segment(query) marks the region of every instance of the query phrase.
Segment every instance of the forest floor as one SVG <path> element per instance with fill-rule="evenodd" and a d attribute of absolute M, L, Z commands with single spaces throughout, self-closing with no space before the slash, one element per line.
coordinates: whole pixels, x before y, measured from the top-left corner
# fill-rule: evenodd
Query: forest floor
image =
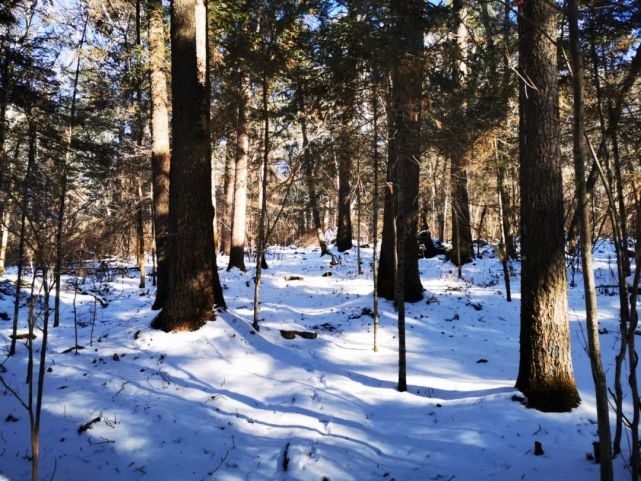
<path fill-rule="evenodd" d="M 68 480 L 332 480 L 598 480 L 598 466 L 586 458 L 596 438 L 596 415 L 592 380 L 587 356 L 582 281 L 579 272 L 569 295 L 572 351 L 576 378 L 583 403 L 569 414 L 546 414 L 529 409 L 514 400 L 519 351 L 519 264 L 513 263 L 513 303 L 505 300 L 501 264 L 486 247 L 484 257 L 464 267 L 462 280 L 451 264 L 438 259 L 420 260 L 425 300 L 407 306 L 408 392 L 396 392 L 397 366 L 396 316 L 392 302 L 381 301 L 380 351 L 372 351 L 371 250 L 363 249 L 364 275 L 357 275 L 355 250 L 341 256 L 342 264 L 333 267 L 313 249 L 274 248 L 267 258 L 271 268 L 263 273 L 261 333 L 251 331 L 253 272 L 220 272 L 229 309 L 197 332 L 174 334 L 151 330 L 153 289 L 139 289 L 135 270 L 102 282 L 87 277 L 82 289 L 99 289 L 108 307 L 101 307 L 92 295 L 77 294 L 78 343 L 86 347 L 77 353 L 64 351 L 74 346 L 74 292 L 68 283 L 63 293 L 62 326 L 50 331 L 41 436 L 41 479 Z M 11 393 L 0 387 L 0 480 L 30 480 L 28 415 Z M 611 387 L 618 339 L 618 299 L 614 288 L 600 288 L 599 293 L 602 350 Z M 24 397 L 27 353 L 23 340 L 18 346 L 18 355 L 5 361 L 11 321 L 0 321 L 0 373 Z M 596 285 L 613 285 L 616 266 L 611 247 L 602 243 L 595 250 Z M 318 339 L 283 339 L 279 329 L 318 331 Z M 615 461 L 615 479 L 627 478 L 624 455 Z M 0 312 L 13 313 L 10 291 L 0 297 Z M 534 441 L 541 441 L 545 455 L 534 456 Z M 79 427 L 99 417 L 97 421 L 79 435 Z M 289 275 L 302 276 L 302 280 L 286 281 Z M 629 441 L 624 438 L 624 453 L 629 453 Z M 219 266 L 226 266 L 226 258 L 219 258 Z"/>

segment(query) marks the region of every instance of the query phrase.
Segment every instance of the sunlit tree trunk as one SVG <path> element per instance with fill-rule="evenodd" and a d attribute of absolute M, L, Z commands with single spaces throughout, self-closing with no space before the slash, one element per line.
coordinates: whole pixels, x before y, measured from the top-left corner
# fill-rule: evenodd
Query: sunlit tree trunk
<path fill-rule="evenodd" d="M 150 81 L 151 97 L 152 176 L 153 192 L 153 205 L 157 268 L 157 288 L 155 301 L 152 308 L 161 309 L 167 296 L 168 273 L 169 196 L 170 176 L 169 114 L 168 83 L 166 68 L 165 26 L 163 19 L 163 9 L 161 0 L 148 0 L 150 64 L 151 77 Z"/>
<path fill-rule="evenodd" d="M 247 183 L 249 152 L 249 121 L 247 113 L 250 102 L 250 95 L 251 87 L 249 73 L 242 69 L 239 74 L 237 145 L 235 161 L 234 188 L 234 197 L 231 239 L 228 270 L 234 267 L 246 272 L 244 260 L 245 237 L 246 231 L 247 189 Z"/>
<path fill-rule="evenodd" d="M 516 386 L 527 396 L 529 405 L 539 410 L 557 412 L 568 411 L 577 406 L 580 400 L 575 384 L 571 357 L 567 305 L 567 282 L 565 265 L 561 165 L 557 58 L 554 40 L 556 33 L 556 8 L 545 0 L 529 0 L 519 7 L 520 51 L 520 71 L 523 78 L 520 83 L 520 163 L 522 264 L 520 356 L 519 371 Z"/>

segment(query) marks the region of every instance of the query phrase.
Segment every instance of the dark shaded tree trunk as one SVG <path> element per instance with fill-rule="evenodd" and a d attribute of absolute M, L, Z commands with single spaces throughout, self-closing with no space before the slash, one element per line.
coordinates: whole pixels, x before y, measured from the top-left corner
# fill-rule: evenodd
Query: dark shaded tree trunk
<path fill-rule="evenodd" d="M 402 264 L 403 282 L 403 301 L 408 302 L 416 302 L 422 299 L 423 293 L 418 267 L 418 252 L 417 235 L 419 208 L 419 189 L 421 145 L 422 84 L 423 76 L 423 3 L 418 0 L 401 1 L 393 0 L 392 11 L 395 18 L 399 57 L 395 62 L 392 71 L 392 105 L 391 114 L 394 122 L 395 138 L 394 148 L 396 169 L 391 171 L 397 175 L 393 182 L 395 189 L 393 193 L 397 198 L 395 215 L 397 226 L 402 232 L 402 239 L 397 229 L 397 250 L 402 249 L 402 254 L 396 253 L 403 263 L 397 262 L 397 269 Z"/>
<path fill-rule="evenodd" d="M 154 327 L 167 331 L 195 330 L 214 317 L 213 305 L 225 306 L 217 269 L 213 238 L 213 208 L 211 200 L 211 176 L 209 110 L 209 92 L 206 57 L 207 47 L 206 8 L 204 0 L 173 0 L 171 13 L 172 63 L 172 158 L 170 174 L 170 234 L 169 281 L 166 301 L 160 314 L 153 322 Z"/>
<path fill-rule="evenodd" d="M 353 149 L 351 145 L 351 135 L 349 134 L 351 118 L 351 114 L 344 114 L 350 118 L 345 120 L 342 127 L 344 131 L 340 133 L 339 143 L 338 176 L 338 200 L 337 205 L 338 209 L 337 232 L 337 248 L 340 253 L 353 248 L 353 234 L 351 216 L 351 177 Z"/>
<path fill-rule="evenodd" d="M 383 226 L 381 248 L 379 262 L 377 290 L 380 297 L 389 300 L 394 300 L 394 292 L 396 263 L 395 244 L 395 229 L 394 225 L 395 199 L 393 192 L 392 186 L 395 181 L 396 153 L 396 132 L 393 123 L 391 99 L 391 86 L 387 98 L 387 116 L 388 144 L 387 159 L 386 180 L 384 194 Z"/>
<path fill-rule="evenodd" d="M 395 46 L 398 56 L 393 63 L 392 74 L 392 114 L 395 127 L 396 179 L 393 193 L 398 201 L 395 215 L 396 249 L 396 261 L 395 298 L 398 311 L 399 362 L 398 391 L 407 390 L 406 373 L 405 310 L 405 301 L 416 301 L 422 298 L 422 289 L 418 269 L 418 250 L 417 241 L 419 169 L 421 153 L 421 143 L 420 128 L 422 108 L 423 46 L 423 2 L 419 0 L 391 0 L 391 13 L 394 19 Z"/>
<path fill-rule="evenodd" d="M 249 75 L 247 71 L 241 69 L 239 76 L 237 138 L 237 144 L 235 162 L 234 187 L 234 198 L 231 237 L 231 244 L 227 271 L 235 267 L 245 272 L 244 253 L 245 244 L 247 199 L 247 181 L 249 150 L 249 122 L 247 116 L 247 110 L 250 103 L 250 92 L 251 88 Z"/>
<path fill-rule="evenodd" d="M 570 350 L 569 325 L 567 313 L 567 279 L 564 256 L 563 205 L 560 147 L 560 127 L 558 107 L 558 80 L 556 47 L 553 41 L 556 34 L 555 7 L 544 0 L 531 0 L 519 7 L 520 59 L 520 72 L 528 83 L 520 81 L 520 177 L 521 199 L 522 266 L 520 360 L 516 387 L 526 395 L 530 406 L 541 411 L 556 412 L 569 411 L 581 402 L 575 384 Z"/>
<path fill-rule="evenodd" d="M 165 42 L 165 28 L 163 18 L 163 9 L 161 0 L 148 0 L 150 64 L 151 77 L 150 81 L 151 97 L 151 125 L 152 147 L 151 165 L 152 171 L 154 228 L 155 236 L 157 266 L 156 271 L 156 281 L 157 285 L 156 296 L 152 309 L 159 309 L 163 307 L 167 294 L 169 270 L 168 252 L 169 248 L 169 206 L 170 172 L 169 117 L 168 81 L 165 66 L 166 51 Z"/>

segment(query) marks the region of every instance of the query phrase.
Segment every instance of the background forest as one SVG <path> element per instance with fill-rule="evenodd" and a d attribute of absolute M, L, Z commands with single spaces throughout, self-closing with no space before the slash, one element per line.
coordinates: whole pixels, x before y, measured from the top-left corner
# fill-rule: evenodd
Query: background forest
<path fill-rule="evenodd" d="M 63 446 L 47 451 L 65 422 L 54 420 L 41 444 L 39 425 L 73 399 L 44 384 L 63 365 L 64 389 L 88 376 L 93 384 L 82 395 L 119 403 L 126 394 L 134 414 L 145 395 L 124 390 L 135 376 L 152 368 L 142 362 L 123 368 L 121 390 L 99 383 L 99 376 L 71 372 L 75 357 L 87 367 L 153 353 L 156 390 L 185 381 L 182 387 L 241 403 L 263 389 L 283 396 L 264 400 L 264 411 L 278 412 L 284 399 L 310 395 L 316 407 L 282 409 L 288 424 L 320 422 L 330 436 L 323 406 L 327 377 L 349 378 L 332 391 L 355 399 L 330 405 L 348 428 L 361 408 L 374 433 L 353 435 L 368 447 L 371 439 L 398 445 L 392 454 L 377 446 L 344 470 L 337 468 L 357 452 L 330 442 L 324 448 L 269 433 L 220 434 L 201 470 L 157 464 L 151 479 L 289 479 L 377 479 L 467 479 L 565 478 L 576 473 L 608 480 L 641 475 L 640 401 L 636 375 L 641 244 L 640 142 L 641 6 L 634 1 L 456 0 L 441 2 L 410 0 L 4 0 L 0 6 L 0 337 L 6 348 L 1 365 L 3 439 L 30 433 L 19 449 L 2 447 L 0 477 L 45 479 L 37 470 L 41 451 L 57 462 L 72 451 Z M 489 408 L 488 423 L 510 413 L 511 421 L 490 440 L 491 423 L 477 429 L 482 451 L 518 436 L 520 415 L 551 436 L 563 455 L 545 467 L 508 461 L 526 448 L 516 442 L 484 457 L 471 450 L 461 472 L 447 471 L 457 458 L 434 461 L 413 458 L 413 448 L 450 455 L 460 448 L 429 444 L 452 435 L 438 432 L 425 446 L 421 430 L 395 439 L 421 408 L 465 406 L 470 398 L 503 403 Z M 234 359 L 255 354 L 278 374 L 296 368 L 278 387 L 241 382 L 246 366 Z M 99 424 L 115 429 L 97 402 L 75 405 L 79 436 Z M 477 345 L 491 336 L 498 362 L 491 376 L 451 366 L 470 355 L 481 370 L 489 355 Z M 140 480 L 149 471 L 153 456 L 143 463 L 123 459 L 115 471 Z M 236 450 L 237 437 L 258 450 L 264 445 L 274 461 L 267 471 L 253 452 Z M 64 480 L 88 476 L 77 459 L 61 470 Z M 214 374 L 193 366 L 211 359 L 204 346 L 220 349 Z M 446 330 L 471 319 L 460 338 L 444 340 Z M 368 353 L 351 356 L 331 348 L 341 342 Z M 375 388 L 393 390 L 387 406 L 372 407 L 381 394 Z M 301 392 L 283 386 L 314 372 Z M 170 350 L 178 356 L 172 371 L 162 368 Z M 577 453 L 589 452 L 591 465 L 578 467 Z M 446 422 L 485 416 L 474 409 Z M 543 456 L 542 444 L 527 437 L 526 445 Z M 189 406 L 168 404 L 158 418 Z M 511 322 L 486 333 L 483 322 Z M 121 443 L 104 436 L 90 448 Z M 174 419 L 174 430 L 198 420 Z M 227 373 L 238 385 L 223 390 Z M 402 392 L 421 398 L 405 405 Z M 392 456 L 372 472 L 373 460 Z M 163 427 L 141 427 L 161 437 Z M 13 414 L 21 404 L 29 419 Z M 261 419 L 270 429 L 282 421 Z M 114 453 L 94 451 L 101 461 Z M 111 472 L 102 461 L 92 469 Z M 245 413 L 251 425 L 261 415 Z M 469 319 L 458 310 L 470 306 Z"/>

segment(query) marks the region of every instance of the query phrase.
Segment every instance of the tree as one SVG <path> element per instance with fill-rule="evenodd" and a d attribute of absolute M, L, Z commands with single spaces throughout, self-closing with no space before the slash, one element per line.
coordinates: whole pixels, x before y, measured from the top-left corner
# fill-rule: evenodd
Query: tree
<path fill-rule="evenodd" d="M 592 264 L 592 231 L 590 223 L 585 181 L 585 117 L 584 94 L 584 68 L 579 36 L 578 0 L 568 0 L 568 18 L 573 69 L 574 126 L 573 136 L 576 192 L 581 244 L 581 258 L 582 262 L 587 324 L 588 351 L 595 389 L 600 450 L 601 481 L 609 481 L 613 479 L 611 434 L 610 429 L 607 383 L 603 369 L 601 356 L 595 282 Z"/>
<path fill-rule="evenodd" d="M 172 102 L 172 158 L 170 174 L 170 236 L 169 279 L 167 297 L 162 310 L 153 323 L 154 327 L 167 331 L 195 330 L 214 317 L 212 308 L 215 304 L 221 307 L 225 305 L 217 270 L 213 234 L 213 208 L 211 200 L 211 172 L 209 131 L 209 95 L 206 65 L 206 8 L 203 0 L 173 0 L 171 16 Z"/>
<path fill-rule="evenodd" d="M 569 327 L 567 308 L 567 278 L 564 256 L 563 204 L 560 149 L 560 131 L 558 105 L 558 75 L 554 37 L 556 33 L 556 8 L 544 0 L 531 0 L 519 6 L 519 27 L 520 31 L 519 56 L 521 81 L 520 86 L 520 164 L 522 263 L 520 352 L 519 371 L 516 386 L 527 396 L 529 405 L 542 411 L 561 412 L 570 410 L 581 403 L 574 379 L 570 350 Z"/>
<path fill-rule="evenodd" d="M 411 291 L 412 285 L 406 285 L 408 273 L 417 280 L 420 287 L 417 256 L 418 190 L 420 156 L 421 157 L 420 131 L 422 107 L 423 39 L 423 2 L 419 0 L 391 0 L 391 14 L 393 21 L 394 44 L 397 49 L 398 57 L 392 68 L 392 114 L 395 130 L 394 142 L 395 152 L 396 175 L 393 194 L 396 198 L 395 226 L 396 240 L 396 271 L 395 296 L 398 312 L 399 344 L 399 372 L 398 391 L 406 391 L 405 328 L 405 299 L 412 300 L 422 297 L 422 292 Z"/>
<path fill-rule="evenodd" d="M 235 267 L 242 271 L 246 271 L 244 259 L 247 198 L 247 185 L 249 150 L 249 128 L 248 109 L 250 102 L 251 85 L 249 73 L 245 67 L 240 67 L 238 74 L 238 102 L 236 139 L 237 139 L 235 162 L 234 185 L 234 195 L 231 236 L 228 271 Z"/>
<path fill-rule="evenodd" d="M 170 167 L 169 120 L 168 109 L 169 105 L 166 67 L 165 28 L 163 18 L 163 9 L 161 0 L 148 0 L 149 38 L 151 80 L 150 85 L 151 93 L 151 119 L 152 153 L 151 157 L 153 196 L 153 211 L 157 266 L 157 285 L 156 296 L 152 309 L 160 309 L 164 304 L 167 293 L 168 276 L 169 185 Z"/>
<path fill-rule="evenodd" d="M 386 192 L 383 228 L 383 239 L 379 264 L 378 285 L 380 297 L 395 299 L 398 305 L 398 280 L 402 278 L 396 274 L 396 269 L 402 268 L 403 302 L 416 302 L 422 299 L 423 293 L 418 267 L 418 251 L 417 242 L 419 182 L 421 151 L 420 127 L 422 106 L 423 53 L 423 23 L 424 13 L 421 2 L 413 0 L 409 2 L 392 1 L 390 13 L 393 19 L 392 32 L 393 38 L 390 44 L 394 46 L 397 59 L 392 67 L 390 102 L 388 109 L 388 184 L 393 190 Z M 398 239 L 399 231 L 404 236 Z"/>

